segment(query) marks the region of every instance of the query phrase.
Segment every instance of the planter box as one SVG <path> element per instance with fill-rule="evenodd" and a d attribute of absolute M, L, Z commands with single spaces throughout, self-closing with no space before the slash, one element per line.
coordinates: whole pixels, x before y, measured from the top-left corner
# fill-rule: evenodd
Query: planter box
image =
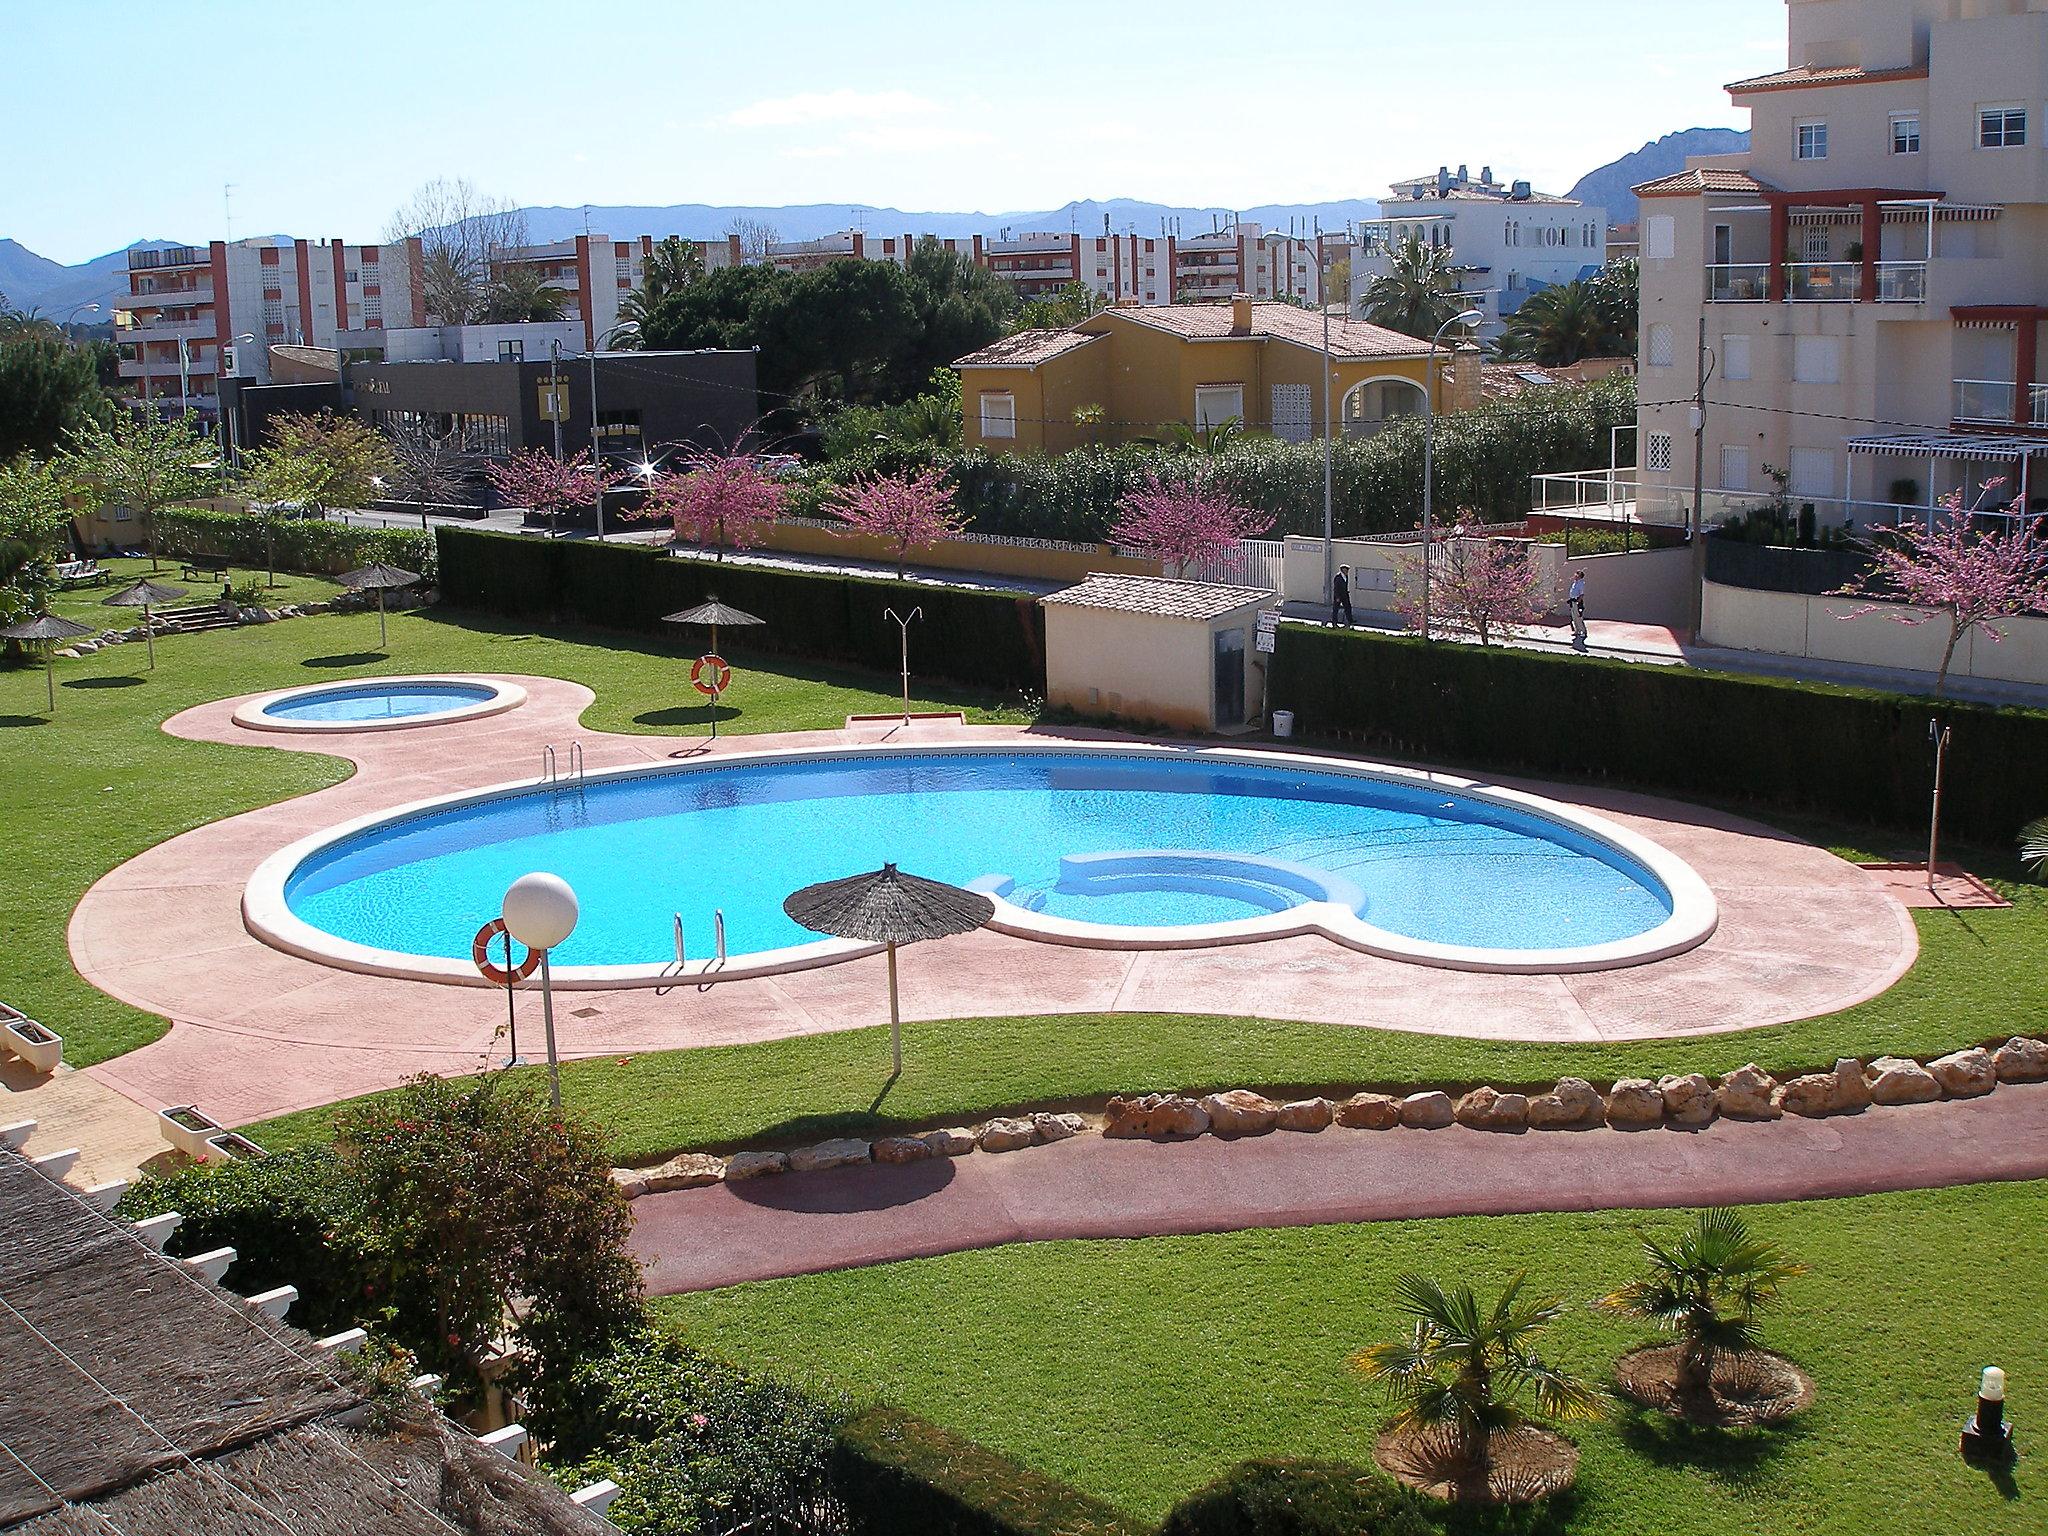
<path fill-rule="evenodd" d="M 0 1043 L 39 1073 L 50 1074 L 62 1061 L 62 1037 L 34 1021 L 18 1015 L 0 1022 Z"/>
<path fill-rule="evenodd" d="M 194 1107 L 189 1105 L 169 1107 L 159 1112 L 159 1130 L 166 1142 L 195 1160 L 202 1161 L 208 1157 L 207 1144 L 210 1138 L 222 1135 L 228 1129 Z"/>
<path fill-rule="evenodd" d="M 208 1137 L 204 1143 L 205 1151 L 203 1155 L 208 1161 L 238 1161 L 251 1160 L 268 1156 L 267 1152 L 257 1144 L 238 1133 L 230 1131 Z"/>

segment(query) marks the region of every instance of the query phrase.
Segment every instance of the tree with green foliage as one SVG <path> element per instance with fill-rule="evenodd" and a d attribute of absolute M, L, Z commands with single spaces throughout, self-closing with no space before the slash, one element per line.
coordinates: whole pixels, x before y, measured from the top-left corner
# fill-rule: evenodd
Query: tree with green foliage
<path fill-rule="evenodd" d="M 586 1352 L 599 1351 L 643 1321 L 639 1268 L 625 1247 L 632 1221 L 599 1132 L 584 1120 L 550 1107 L 538 1090 L 491 1075 L 456 1082 L 423 1073 L 391 1093 L 348 1107 L 336 1117 L 336 1151 L 361 1195 L 364 1245 L 384 1277 L 383 1291 L 414 1305 L 403 1339 L 432 1367 L 450 1371 L 458 1386 L 473 1385 L 501 1337 L 512 1338 L 527 1358 L 520 1374 L 545 1392 Z"/>
<path fill-rule="evenodd" d="M 476 317 L 478 324 L 507 324 L 559 321 L 567 314 L 569 294 L 533 268 L 525 265 L 512 265 L 502 269 L 482 290 Z"/>
<path fill-rule="evenodd" d="M 1784 1282 L 1807 1272 L 1777 1245 L 1754 1236 L 1742 1216 L 1729 1208 L 1699 1211 L 1692 1225 L 1668 1245 L 1645 1233 L 1640 1240 L 1649 1272 L 1601 1299 L 1601 1309 L 1653 1324 L 1678 1338 L 1681 1347 L 1674 1383 L 1680 1398 L 1707 1394 L 1717 1362 L 1758 1348 L 1758 1314 L 1779 1300 Z"/>
<path fill-rule="evenodd" d="M 672 235 L 654 244 L 643 263 L 641 285 L 620 302 L 620 319 L 639 325 L 642 333 L 628 336 L 622 345 L 643 345 L 646 328 L 667 298 L 690 288 L 707 276 L 704 260 L 697 244 Z"/>
<path fill-rule="evenodd" d="M 117 411 L 106 420 L 89 419 L 67 433 L 57 472 L 62 479 L 104 505 L 126 506 L 137 515 L 154 570 L 160 558 L 156 532 L 157 513 L 175 503 L 204 496 L 213 488 L 217 445 L 196 430 L 189 418 L 163 416 L 148 408 L 137 412 Z"/>
<path fill-rule="evenodd" d="M 99 378 L 99 352 L 95 349 L 74 347 L 60 337 L 27 330 L 10 339 L 0 340 L 0 461 L 24 452 L 47 455 L 57 450 L 69 433 L 89 420 L 105 422 L 113 410 Z"/>
<path fill-rule="evenodd" d="M 1398 1309 L 1414 1321 L 1406 1338 L 1371 1345 L 1351 1357 L 1352 1367 L 1384 1391 L 1394 1411 L 1394 1429 L 1439 1436 L 1451 1460 L 1478 1470 L 1488 1466 L 1493 1438 L 1541 1419 L 1564 1421 L 1598 1418 L 1601 1402 L 1594 1388 L 1537 1355 L 1535 1337 L 1565 1312 L 1560 1299 L 1524 1299 L 1525 1273 L 1516 1273 L 1490 1308 L 1481 1304 L 1470 1286 L 1444 1287 L 1432 1279 L 1412 1274 L 1401 1276 L 1395 1287 Z"/>
<path fill-rule="evenodd" d="M 1040 329 L 1067 329 L 1089 318 L 1105 307 L 1107 299 L 1078 278 L 1068 282 L 1050 294 L 1026 301 L 1014 316 L 1011 327 L 1013 331 Z"/>
<path fill-rule="evenodd" d="M 1612 337 L 1613 355 L 1633 358 L 1637 351 L 1640 302 L 1640 277 L 1638 263 L 1631 258 L 1607 262 L 1588 282 L 1601 317 L 1603 330 Z"/>
<path fill-rule="evenodd" d="M 358 417 L 322 410 L 313 414 L 284 414 L 273 419 L 265 445 L 244 455 L 243 479 L 258 496 L 293 503 L 321 514 L 333 509 L 357 507 L 376 499 L 393 467 L 390 441 Z"/>
<path fill-rule="evenodd" d="M 1504 325 L 1498 351 L 1504 359 L 1534 363 L 1548 367 L 1566 367 L 1588 358 L 1634 356 L 1638 305 L 1635 263 L 1619 261 L 1592 277 L 1543 288 L 1530 295 Z"/>
<path fill-rule="evenodd" d="M 1448 249 L 1432 246 L 1411 234 L 1392 247 L 1386 271 L 1368 281 L 1362 297 L 1363 317 L 1371 323 L 1419 338 L 1428 339 L 1465 307 Z"/>
<path fill-rule="evenodd" d="M 0 624 L 10 624 L 45 612 L 54 583 L 52 563 L 63 544 L 63 531 L 69 519 L 62 486 L 48 463 L 26 454 L 0 463 Z"/>
<path fill-rule="evenodd" d="M 899 346 L 889 400 L 905 399 L 925 384 L 933 372 L 1007 334 L 1017 303 L 1013 290 L 999 276 L 927 235 L 915 244 L 903 268 L 910 304 L 910 324 Z"/>

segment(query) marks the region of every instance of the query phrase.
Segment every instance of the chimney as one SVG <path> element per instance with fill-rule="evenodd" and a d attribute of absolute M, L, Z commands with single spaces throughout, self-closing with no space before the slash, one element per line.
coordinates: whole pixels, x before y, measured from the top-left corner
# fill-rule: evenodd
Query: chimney
<path fill-rule="evenodd" d="M 1469 181 L 1469 165 L 1462 162 L 1458 168 L 1456 180 L 1459 184 L 1463 184 Z"/>
<path fill-rule="evenodd" d="M 1442 407 L 1446 414 L 1474 410 L 1483 403 L 1482 380 L 1483 354 L 1479 347 L 1468 341 L 1458 344 L 1454 349 L 1449 370 L 1443 384 Z"/>
<path fill-rule="evenodd" d="M 1232 321 L 1230 334 L 1234 336 L 1248 336 L 1252 333 L 1253 315 L 1253 301 L 1248 294 L 1240 292 L 1232 296 Z"/>
<path fill-rule="evenodd" d="M 1483 185 L 1491 185 L 1493 181 L 1492 173 L 1490 165 L 1482 167 L 1480 180 Z"/>

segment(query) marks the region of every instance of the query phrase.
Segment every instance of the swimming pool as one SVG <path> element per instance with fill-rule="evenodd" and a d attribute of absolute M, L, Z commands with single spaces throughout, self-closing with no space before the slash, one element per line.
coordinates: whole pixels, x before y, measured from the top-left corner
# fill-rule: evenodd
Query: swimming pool
<path fill-rule="evenodd" d="M 390 729 L 476 718 L 508 710 L 525 700 L 523 688 L 491 679 L 439 676 L 366 679 L 288 689 L 249 701 L 234 712 L 235 723 L 254 729 L 282 731 L 340 731 Z"/>
<path fill-rule="evenodd" d="M 244 899 L 250 928 L 281 947 L 355 968 L 471 981 L 470 942 L 518 875 L 546 868 L 578 890 L 583 918 L 555 957 L 557 981 L 610 986 L 676 979 L 676 919 L 681 918 L 691 970 L 708 957 L 721 913 L 729 972 L 818 964 L 864 948 L 807 933 L 782 914 L 781 900 L 800 886 L 896 862 L 911 872 L 984 890 L 998 899 L 994 928 L 1032 938 L 1115 947 L 1183 947 L 1315 931 L 1377 953 L 1477 969 L 1573 970 L 1636 962 L 1693 946 L 1713 930 L 1714 899 L 1688 865 L 1626 829 L 1538 798 L 1437 775 L 1289 755 L 1142 746 L 1035 745 L 980 749 L 899 748 L 770 754 L 596 774 L 580 784 L 503 786 L 370 817 L 306 839 L 265 861 Z"/>

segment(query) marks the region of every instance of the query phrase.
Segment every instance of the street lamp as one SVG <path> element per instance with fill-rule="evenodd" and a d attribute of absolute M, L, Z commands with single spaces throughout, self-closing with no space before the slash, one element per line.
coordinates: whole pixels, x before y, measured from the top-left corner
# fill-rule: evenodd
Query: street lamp
<path fill-rule="evenodd" d="M 1422 580 L 1421 617 L 1422 637 L 1427 642 L 1431 637 L 1430 599 L 1433 504 L 1433 447 L 1435 411 L 1436 354 L 1444 333 L 1452 328 L 1474 326 L 1481 322 L 1483 315 L 1478 309 L 1467 309 L 1451 317 L 1438 327 L 1430 341 L 1425 380 L 1425 454 L 1422 521 Z"/>
<path fill-rule="evenodd" d="M 601 431 L 599 424 L 597 387 L 598 373 L 597 364 L 598 350 L 594 345 L 589 355 L 590 371 L 590 397 L 593 469 L 595 479 L 594 500 L 597 539 L 602 542 L 604 538 L 603 507 L 604 487 Z M 605 337 L 607 345 L 622 337 L 637 337 L 640 333 L 639 323 L 628 320 L 613 328 Z"/>
<path fill-rule="evenodd" d="M 87 302 L 74 307 L 66 317 L 64 325 L 68 327 L 79 314 L 85 312 L 98 312 L 102 306 L 97 302 Z"/>
<path fill-rule="evenodd" d="M 508 889 L 502 903 L 502 918 L 511 937 L 540 955 L 544 1019 L 551 1104 L 558 1110 L 561 1104 L 557 1053 L 552 1011 L 550 951 L 565 941 L 575 928 L 579 914 L 578 900 L 570 886 L 561 877 L 545 872 L 533 872 L 519 878 Z"/>
<path fill-rule="evenodd" d="M 239 442 L 238 421 L 241 405 L 239 389 L 236 396 L 236 409 L 232 414 L 223 406 L 221 413 L 224 430 L 224 458 L 239 464 Z M 233 344 L 238 347 L 255 344 L 257 339 L 254 333 L 239 333 L 232 337 Z M 240 360 L 238 356 L 235 377 L 241 378 Z M 223 472 L 223 486 L 225 490 L 227 476 L 225 466 Z"/>

